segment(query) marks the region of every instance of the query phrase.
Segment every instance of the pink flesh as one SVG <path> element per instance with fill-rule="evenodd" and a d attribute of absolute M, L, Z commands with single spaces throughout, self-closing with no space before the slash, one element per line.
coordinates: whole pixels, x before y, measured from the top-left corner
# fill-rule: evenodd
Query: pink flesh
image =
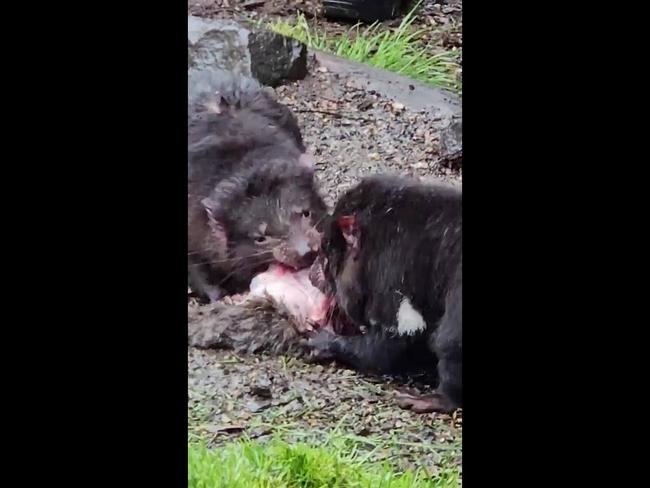
<path fill-rule="evenodd" d="M 272 264 L 267 271 L 254 277 L 250 285 L 250 296 L 270 299 L 275 306 L 289 315 L 299 325 L 304 327 L 308 324 L 322 325 L 325 321 L 330 302 L 325 295 L 312 285 L 309 279 L 309 268 L 297 271 L 278 264 Z"/>

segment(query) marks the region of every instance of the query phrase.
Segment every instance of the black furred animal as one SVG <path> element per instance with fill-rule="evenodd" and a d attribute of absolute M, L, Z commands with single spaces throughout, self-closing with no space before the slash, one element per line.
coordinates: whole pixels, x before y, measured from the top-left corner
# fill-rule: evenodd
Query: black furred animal
<path fill-rule="evenodd" d="M 317 227 L 327 211 L 315 184 L 313 164 L 306 151 L 296 119 L 287 107 L 279 103 L 254 80 L 237 76 L 221 71 L 190 72 L 188 98 L 188 275 L 190 288 L 204 301 L 215 301 L 226 295 L 245 291 L 252 277 L 275 260 L 296 269 L 311 265 L 321 240 Z"/>
<path fill-rule="evenodd" d="M 321 276 L 314 284 L 326 293 L 334 295 L 336 302 L 352 321 L 368 329 L 367 334 L 354 336 L 338 336 L 321 329 L 306 343 L 324 357 L 340 361 L 362 371 L 377 373 L 400 373 L 418 369 L 425 365 L 429 371 L 437 371 L 439 382 L 436 392 L 425 400 L 413 398 L 404 400 L 404 405 L 418 411 L 450 411 L 462 405 L 462 190 L 445 185 L 425 185 L 409 179 L 381 176 L 366 179 L 342 196 L 325 228 L 320 254 L 314 265 L 312 276 Z"/>

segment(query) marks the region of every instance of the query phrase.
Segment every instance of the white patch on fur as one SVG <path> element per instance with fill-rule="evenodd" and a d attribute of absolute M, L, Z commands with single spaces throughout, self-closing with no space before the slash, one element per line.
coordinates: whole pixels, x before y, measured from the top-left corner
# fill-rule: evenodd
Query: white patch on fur
<path fill-rule="evenodd" d="M 397 331 L 399 335 L 413 335 L 418 332 L 425 330 L 426 324 L 422 316 L 418 311 L 414 309 L 409 299 L 405 297 L 401 303 L 397 315 L 397 322 L 398 324 Z"/>

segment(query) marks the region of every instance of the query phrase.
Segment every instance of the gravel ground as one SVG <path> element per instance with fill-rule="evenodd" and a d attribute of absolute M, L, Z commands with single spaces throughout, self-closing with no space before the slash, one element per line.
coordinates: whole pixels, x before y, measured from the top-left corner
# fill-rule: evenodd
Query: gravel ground
<path fill-rule="evenodd" d="M 399 468 L 425 467 L 433 474 L 442 467 L 461 462 L 462 417 L 434 414 L 417 415 L 395 407 L 392 391 L 398 386 L 403 389 L 404 383 L 393 380 L 366 377 L 349 370 L 328 366 L 307 364 L 295 358 L 259 356 L 236 356 L 225 351 L 207 351 L 191 350 L 189 356 L 189 421 L 190 435 L 209 439 L 209 444 L 215 446 L 233 439 L 244 433 L 251 438 L 263 439 L 277 433 L 287 440 L 310 440 L 316 443 L 323 440 L 332 430 L 339 429 L 340 435 L 355 443 L 360 451 L 372 452 L 370 459 L 374 461 L 387 461 Z"/>
<path fill-rule="evenodd" d="M 307 436 L 317 439 L 335 428 L 359 443 L 359 449 L 372 452 L 372 459 L 389 461 L 397 466 L 427 466 L 433 473 L 443 465 L 461 462 L 462 417 L 437 414 L 418 415 L 398 408 L 392 399 L 396 389 L 407 387 L 423 389 L 424 385 L 387 378 L 371 378 L 340 367 L 307 364 L 297 358 L 241 355 L 237 356 L 227 351 L 205 351 L 189 348 L 188 353 L 188 409 L 190 436 L 207 437 L 214 446 L 243 434 L 262 439 L 276 433 L 286 438 Z M 306 142 L 315 156 L 318 177 L 329 204 L 364 175 L 382 172 L 390 172 L 460 182 L 463 177 L 459 169 L 451 169 L 439 163 L 439 138 L 440 122 L 425 114 L 411 112 L 400 104 L 363 89 L 344 77 L 334 75 L 312 64 L 306 80 L 276 88 L 276 95 L 298 115 Z M 203 5 L 218 5 L 220 0 L 203 1 Z M 305 2 L 281 2 L 286 5 Z M 230 5 L 243 3 L 230 0 Z"/>
<path fill-rule="evenodd" d="M 457 182 L 462 180 L 461 171 L 440 164 L 439 134 L 444 122 L 425 113 L 412 113 L 397 101 L 386 99 L 379 94 L 365 91 L 362 84 L 325 72 L 320 72 L 321 68 L 313 66 L 305 80 L 276 88 L 276 92 L 280 101 L 290 107 L 297 115 L 310 151 L 315 155 L 318 177 L 329 204 L 333 204 L 338 196 L 365 175 L 387 172 Z"/>

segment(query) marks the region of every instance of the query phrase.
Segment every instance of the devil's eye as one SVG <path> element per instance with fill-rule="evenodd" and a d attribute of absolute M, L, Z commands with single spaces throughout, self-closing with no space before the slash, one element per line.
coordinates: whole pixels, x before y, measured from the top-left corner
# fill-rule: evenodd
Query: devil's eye
<path fill-rule="evenodd" d="M 302 216 L 306 218 L 309 218 L 311 216 L 311 212 L 309 210 L 305 210 L 302 212 Z"/>
<path fill-rule="evenodd" d="M 258 236 L 255 240 L 255 242 L 260 243 L 262 243 L 266 241 L 266 237 L 264 236 Z"/>

